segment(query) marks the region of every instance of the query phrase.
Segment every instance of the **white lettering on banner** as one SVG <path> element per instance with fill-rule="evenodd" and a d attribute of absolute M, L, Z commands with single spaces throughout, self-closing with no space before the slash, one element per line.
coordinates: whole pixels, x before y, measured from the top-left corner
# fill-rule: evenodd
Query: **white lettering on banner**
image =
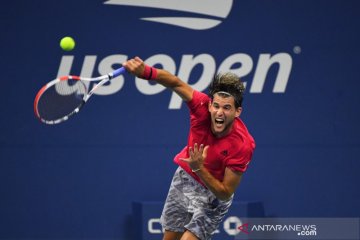
<path fill-rule="evenodd" d="M 173 59 L 170 57 L 166 55 L 162 54 L 158 54 L 151 57 L 146 60 L 146 63 L 152 66 L 158 64 L 162 65 L 162 67 L 168 71 L 173 74 L 175 74 L 176 69 L 176 65 Z M 149 83 L 149 81 L 144 81 L 143 79 L 137 78 L 135 80 L 135 84 L 138 90 L 142 93 L 146 95 L 152 95 L 157 94 L 161 92 L 165 89 L 165 87 L 159 84 L 155 84 L 155 85 Z"/>
<path fill-rule="evenodd" d="M 271 57 L 270 54 L 261 54 L 259 58 L 258 64 L 256 69 L 252 85 L 249 92 L 256 93 L 261 93 L 263 88 L 268 71 L 274 63 L 279 63 L 279 70 L 276 78 L 275 83 L 273 90 L 274 93 L 281 93 L 285 92 L 286 87 L 290 74 L 292 66 L 292 59 L 290 55 L 286 53 L 280 53 Z"/>
<path fill-rule="evenodd" d="M 181 79 L 185 82 L 188 83 L 191 72 L 194 67 L 200 63 L 203 67 L 203 71 L 201 76 L 197 82 L 191 86 L 198 91 L 202 91 L 206 89 L 213 77 L 215 73 L 216 63 L 215 65 L 215 60 L 211 55 L 207 54 L 202 54 L 195 57 L 192 55 L 183 55 L 179 69 L 178 76 Z M 173 92 L 170 100 L 169 109 L 180 109 L 182 101 L 180 97 L 174 92 Z"/>
<path fill-rule="evenodd" d="M 161 223 L 159 218 L 151 218 L 150 220 L 149 218 L 148 225 L 148 232 L 152 234 L 161 234 L 163 233 L 163 229 L 161 228 Z M 160 228 L 156 228 L 156 226 L 154 225 L 160 226 Z"/>
<path fill-rule="evenodd" d="M 242 224 L 241 220 L 238 217 L 234 216 L 229 216 L 224 220 L 223 224 L 223 228 L 227 235 L 231 236 L 235 236 L 239 233 L 238 226 L 241 226 Z M 148 220 L 147 225 L 147 229 L 150 234 L 161 234 L 165 231 L 164 230 L 161 225 L 160 219 L 158 218 L 152 218 Z M 215 231 L 215 235 L 221 233 L 219 229 Z"/>
<path fill-rule="evenodd" d="M 176 67 L 176 63 L 172 57 L 164 54 L 156 54 L 143 61 L 150 65 L 160 65 L 169 72 L 177 76 L 188 84 L 193 69 L 198 65 L 202 65 L 202 72 L 198 80 L 194 83 L 190 85 L 195 89 L 199 91 L 205 90 L 212 80 L 213 76 L 216 72 L 226 72 L 230 71 L 236 74 L 241 78 L 246 76 L 254 69 L 254 76 L 250 84 L 244 82 L 245 86 L 249 85 L 249 93 L 262 93 L 270 68 L 277 63 L 278 69 L 273 88 L 273 93 L 285 93 L 292 68 L 292 58 L 290 54 L 286 53 L 279 53 L 272 55 L 266 53 L 260 54 L 255 67 L 252 57 L 244 53 L 236 53 L 229 56 L 222 61 L 217 70 L 215 58 L 209 54 L 204 53 L 195 56 L 190 54 L 183 55 L 177 72 Z M 114 65 L 119 65 L 128 59 L 127 55 L 116 54 L 108 56 L 101 60 L 98 66 L 99 75 L 103 75 L 115 70 Z M 146 95 L 151 95 L 158 94 L 165 90 L 165 87 L 159 84 L 155 84 L 136 78 L 135 83 L 136 88 L 142 93 Z M 118 77 L 113 79 L 110 83 L 99 88 L 95 94 L 102 95 L 107 95 L 114 94 L 121 90 L 124 85 L 124 75 Z M 93 77 L 97 55 L 87 55 L 84 59 L 80 75 L 84 77 Z M 70 75 L 72 65 L 74 60 L 74 56 L 68 55 L 62 57 L 57 76 Z M 177 94 L 172 93 L 169 103 L 169 109 L 181 109 L 182 100 Z"/>
<path fill-rule="evenodd" d="M 253 62 L 252 58 L 248 55 L 247 54 L 237 53 L 239 54 L 234 54 L 228 57 L 223 61 L 219 67 L 218 73 L 219 72 L 226 72 L 230 71 L 237 75 L 241 78 L 249 74 L 251 71 L 253 67 Z M 236 69 L 232 68 L 233 64 L 234 65 L 238 63 L 240 63 L 240 67 Z M 246 88 L 246 83 L 244 83 L 244 84 Z"/>
<path fill-rule="evenodd" d="M 112 65 L 121 63 L 127 60 L 127 56 L 121 55 L 110 55 L 102 60 L 99 64 L 98 69 L 100 75 L 104 75 L 108 73 L 113 71 Z M 123 86 L 124 82 L 124 76 L 120 76 L 112 81 L 111 80 L 109 85 L 104 85 L 98 88 L 94 94 L 101 95 L 108 95 L 113 94 L 121 90 Z M 93 55 L 89 55 L 85 57 L 80 76 L 85 77 L 92 77 L 95 67 L 97 56 Z M 74 56 L 63 56 L 60 65 L 57 76 L 70 75 L 71 69 L 73 62 Z M 89 82 L 85 82 L 86 87 L 89 87 L 90 83 Z"/>
<path fill-rule="evenodd" d="M 100 75 L 105 75 L 114 70 L 112 67 L 115 63 L 119 65 L 127 60 L 127 57 L 123 55 L 110 55 L 102 60 L 99 64 L 99 71 Z M 120 91 L 124 84 L 124 76 L 120 75 L 117 79 L 116 81 L 111 81 L 111 87 L 101 87 L 96 90 L 96 94 L 101 95 L 109 95 L 117 92 Z"/>
<path fill-rule="evenodd" d="M 225 220 L 223 224 L 224 228 L 224 230 L 228 235 L 233 236 L 234 236 L 239 233 L 238 226 L 241 226 L 242 224 L 241 220 L 238 217 L 234 216 L 230 216 Z"/>

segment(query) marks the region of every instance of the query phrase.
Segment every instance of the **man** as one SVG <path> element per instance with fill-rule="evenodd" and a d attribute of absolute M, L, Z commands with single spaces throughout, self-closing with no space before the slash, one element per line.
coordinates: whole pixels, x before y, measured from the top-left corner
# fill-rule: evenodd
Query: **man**
<path fill-rule="evenodd" d="M 194 240 L 198 239 L 205 240 L 210 239 L 230 207 L 234 193 L 251 159 L 255 145 L 254 140 L 239 117 L 242 111 L 242 97 L 244 86 L 237 76 L 231 73 L 216 75 L 209 88 L 210 92 L 208 96 L 191 88 L 188 84 L 182 81 L 177 77 L 164 70 L 148 66 L 140 58 L 136 57 L 122 64 L 128 71 L 140 78 L 154 81 L 176 92 L 187 104 L 190 110 L 191 124 L 187 146 L 173 159 L 179 166 L 174 175 L 164 207 L 161 219 L 162 225 L 165 230 L 163 240 Z"/>

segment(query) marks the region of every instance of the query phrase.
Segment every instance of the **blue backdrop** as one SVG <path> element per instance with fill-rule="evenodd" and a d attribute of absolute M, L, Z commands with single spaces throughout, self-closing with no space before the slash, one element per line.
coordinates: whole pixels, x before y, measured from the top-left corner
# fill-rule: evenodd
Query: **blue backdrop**
<path fill-rule="evenodd" d="M 1 44 L 0 67 L 1 71 L 0 166 L 0 238 L 101 238 L 132 239 L 131 205 L 133 201 L 164 201 L 175 166 L 172 161 L 173 156 L 184 146 L 187 138 L 189 118 L 187 109 L 170 91 L 137 80 L 131 75 L 121 76 L 92 97 L 81 113 L 63 124 L 50 127 L 41 123 L 33 115 L 33 100 L 40 87 L 60 74 L 96 76 L 110 71 L 128 58 L 138 55 L 148 62 L 167 69 L 179 76 L 197 89 L 205 92 L 213 72 L 230 69 L 241 76 L 247 86 L 242 117 L 257 142 L 257 147 L 251 164 L 236 194 L 236 201 L 263 201 L 266 215 L 285 217 L 360 217 L 359 171 L 360 165 L 360 114 L 359 17 L 360 3 L 356 0 L 284 0 L 164 1 L 158 6 L 150 1 L 63 0 L 59 1 L 43 0 L 21 1 L 2 1 L 0 7 Z M 60 39 L 68 34 L 76 40 L 75 50 L 65 53 L 59 46 Z"/>

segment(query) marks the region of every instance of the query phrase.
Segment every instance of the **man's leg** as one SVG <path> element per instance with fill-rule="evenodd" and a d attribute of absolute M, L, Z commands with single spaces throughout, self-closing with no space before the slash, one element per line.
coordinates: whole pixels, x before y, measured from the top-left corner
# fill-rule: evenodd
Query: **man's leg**
<path fill-rule="evenodd" d="M 183 234 L 180 240 L 199 240 L 199 238 L 197 238 L 194 234 L 187 230 L 183 233 Z"/>
<path fill-rule="evenodd" d="M 165 230 L 163 238 L 163 240 L 179 240 L 183 234 L 183 232 L 174 232 L 166 230 Z"/>
<path fill-rule="evenodd" d="M 180 171 L 183 170 L 179 167 L 175 173 L 172 180 L 168 194 L 166 199 L 161 217 L 161 222 L 162 226 L 165 230 L 163 237 L 163 240 L 179 240 L 183 234 L 185 229 L 184 230 L 184 225 L 190 221 L 192 214 L 188 213 L 187 204 L 188 201 L 182 192 L 183 185 L 183 181 L 181 179 Z"/>

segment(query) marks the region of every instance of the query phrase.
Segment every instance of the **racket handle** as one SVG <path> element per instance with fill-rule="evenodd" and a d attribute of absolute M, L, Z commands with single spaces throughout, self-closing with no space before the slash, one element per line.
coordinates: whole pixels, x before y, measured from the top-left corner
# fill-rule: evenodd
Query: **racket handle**
<path fill-rule="evenodd" d="M 124 67 L 120 67 L 122 68 L 117 69 L 112 73 L 113 77 L 114 78 L 124 73 L 126 70 Z"/>

